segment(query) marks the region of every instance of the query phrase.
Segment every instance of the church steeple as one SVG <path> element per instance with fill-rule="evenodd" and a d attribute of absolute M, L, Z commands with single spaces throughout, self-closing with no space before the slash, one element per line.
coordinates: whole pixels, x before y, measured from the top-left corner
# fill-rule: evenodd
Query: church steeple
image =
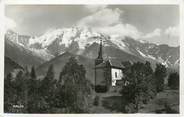
<path fill-rule="evenodd" d="M 102 40 L 100 40 L 100 45 L 98 55 L 98 59 L 103 59 L 102 54 Z"/>
<path fill-rule="evenodd" d="M 98 56 L 95 60 L 95 65 L 97 65 L 103 62 L 103 55 L 102 44 L 102 40 L 100 40 L 100 45 L 98 53 Z"/>

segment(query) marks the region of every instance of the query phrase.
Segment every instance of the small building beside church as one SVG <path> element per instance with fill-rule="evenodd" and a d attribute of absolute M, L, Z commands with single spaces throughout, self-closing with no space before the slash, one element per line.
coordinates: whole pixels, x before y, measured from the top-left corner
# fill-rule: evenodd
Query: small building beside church
<path fill-rule="evenodd" d="M 101 92 L 107 92 L 112 88 L 116 88 L 117 86 L 122 84 L 123 80 L 123 66 L 115 60 L 109 60 L 111 59 L 104 60 L 103 55 L 102 41 L 100 41 L 100 45 L 98 53 L 98 57 L 95 60 L 95 91 L 100 93 Z"/>

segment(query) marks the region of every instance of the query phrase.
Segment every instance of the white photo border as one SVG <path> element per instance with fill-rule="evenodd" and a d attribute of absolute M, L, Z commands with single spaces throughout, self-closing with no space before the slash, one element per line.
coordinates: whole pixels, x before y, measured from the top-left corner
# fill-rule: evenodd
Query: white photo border
<path fill-rule="evenodd" d="M 143 117 L 147 116 L 152 117 L 158 116 L 159 117 L 184 117 L 184 104 L 182 99 L 184 99 L 184 48 L 184 34 L 183 36 L 184 28 L 184 1 L 182 0 L 4 0 L 0 0 L 0 24 L 1 22 L 0 31 L 0 77 L 1 75 L 0 82 L 0 116 L 5 117 L 74 117 L 82 117 L 80 116 L 87 117 L 102 117 L 100 116 L 109 117 L 132 117 L 136 116 L 139 117 Z M 4 98 L 4 27 L 4 9 L 6 5 L 57 5 L 79 5 L 83 4 L 86 5 L 86 4 L 90 5 L 99 4 L 106 4 L 111 5 L 115 4 L 126 5 L 178 5 L 180 9 L 180 60 L 180 113 L 178 114 L 5 114 L 3 110 L 4 101 L 3 96 Z"/>

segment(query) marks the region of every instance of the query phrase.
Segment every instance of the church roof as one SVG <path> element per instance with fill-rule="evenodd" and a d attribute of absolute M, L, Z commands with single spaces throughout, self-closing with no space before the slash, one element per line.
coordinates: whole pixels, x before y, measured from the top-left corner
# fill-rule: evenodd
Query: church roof
<path fill-rule="evenodd" d="M 111 67 L 123 69 L 124 67 L 120 61 L 116 59 L 110 59 L 108 60 L 110 63 Z"/>
<path fill-rule="evenodd" d="M 97 65 L 96 64 L 96 68 L 106 67 L 106 61 L 103 61 L 103 62 Z"/>
<path fill-rule="evenodd" d="M 101 63 L 97 65 L 96 64 L 96 68 L 101 68 L 106 67 L 109 62 L 110 67 L 114 68 L 123 69 L 124 67 L 118 60 L 112 59 L 111 60 L 109 59 L 105 61 L 104 61 Z"/>

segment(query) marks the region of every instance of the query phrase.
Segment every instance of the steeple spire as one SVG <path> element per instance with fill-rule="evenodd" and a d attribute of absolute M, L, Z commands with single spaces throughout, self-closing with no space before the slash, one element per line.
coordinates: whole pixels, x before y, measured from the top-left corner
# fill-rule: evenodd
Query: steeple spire
<path fill-rule="evenodd" d="M 100 45 L 98 55 L 98 59 L 103 59 L 102 54 L 102 40 L 100 40 Z"/>
<path fill-rule="evenodd" d="M 97 65 L 103 62 L 103 58 L 102 45 L 102 40 L 100 40 L 100 45 L 98 53 L 98 57 L 95 59 L 95 65 Z"/>

